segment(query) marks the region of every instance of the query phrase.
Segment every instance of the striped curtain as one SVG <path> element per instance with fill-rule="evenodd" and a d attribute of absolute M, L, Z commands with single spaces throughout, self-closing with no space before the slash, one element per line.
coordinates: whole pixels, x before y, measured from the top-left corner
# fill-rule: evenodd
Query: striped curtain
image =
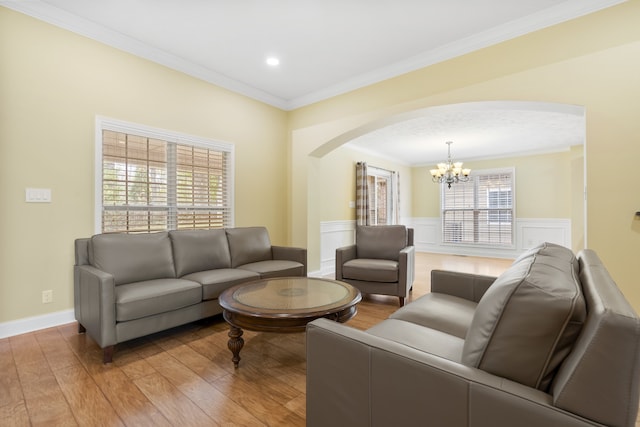
<path fill-rule="evenodd" d="M 367 165 L 366 162 L 356 162 L 356 225 L 370 225 L 369 206 L 369 199 Z"/>

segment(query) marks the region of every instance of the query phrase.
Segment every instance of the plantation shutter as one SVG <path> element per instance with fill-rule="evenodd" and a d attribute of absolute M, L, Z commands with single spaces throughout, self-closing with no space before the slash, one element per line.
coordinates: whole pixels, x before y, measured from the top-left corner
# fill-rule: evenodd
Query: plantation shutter
<path fill-rule="evenodd" d="M 176 187 L 177 207 L 177 228 L 224 228 L 229 222 L 231 212 L 226 202 L 229 198 L 227 180 L 228 174 L 226 153 L 203 148 L 183 145 L 176 145 L 176 152 L 177 161 L 176 165 L 177 183 Z"/>
<path fill-rule="evenodd" d="M 462 182 L 454 184 L 451 188 L 442 187 L 442 191 L 443 197 L 442 202 L 443 208 L 442 212 L 443 230 L 443 242 L 450 243 L 472 243 L 474 240 L 474 228 L 475 184 L 473 179 L 468 182 Z"/>
<path fill-rule="evenodd" d="M 107 129 L 102 129 L 102 232 L 151 232 L 165 230 L 191 228 L 221 228 L 232 224 L 230 169 L 231 157 L 228 151 L 143 136 Z"/>
<path fill-rule="evenodd" d="M 444 243 L 461 244 L 473 244 L 493 246 L 513 246 L 513 220 L 514 216 L 513 179 L 513 170 L 492 172 L 475 172 L 468 182 L 454 184 L 451 188 L 442 187 L 442 237 Z"/>

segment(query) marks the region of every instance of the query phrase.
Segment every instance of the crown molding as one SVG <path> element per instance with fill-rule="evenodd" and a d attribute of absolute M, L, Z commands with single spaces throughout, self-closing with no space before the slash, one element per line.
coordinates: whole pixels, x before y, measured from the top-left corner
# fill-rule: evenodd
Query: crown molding
<path fill-rule="evenodd" d="M 180 57 L 161 50 L 128 36 L 50 5 L 45 2 L 37 0 L 24 1 L 8 0 L 0 0 L 0 5 L 32 17 L 123 51 L 159 64 L 205 81 L 281 109 L 287 109 L 287 100 L 270 94 L 234 79 L 206 68 Z"/>
<path fill-rule="evenodd" d="M 629 0 L 571 0 L 528 16 L 454 42 L 409 58 L 372 71 L 312 93 L 287 101 L 287 109 L 292 110 L 386 80 L 394 77 L 432 65 L 536 31 L 564 22 L 628 1 Z"/>
<path fill-rule="evenodd" d="M 391 78 L 481 49 L 504 41 L 622 3 L 629 0 L 569 0 L 539 12 L 457 41 L 355 77 L 297 98 L 285 99 L 266 92 L 172 54 L 168 53 L 91 21 L 79 17 L 39 0 L 0 0 L 0 5 L 132 54 L 248 97 L 287 111 L 299 108 Z"/>

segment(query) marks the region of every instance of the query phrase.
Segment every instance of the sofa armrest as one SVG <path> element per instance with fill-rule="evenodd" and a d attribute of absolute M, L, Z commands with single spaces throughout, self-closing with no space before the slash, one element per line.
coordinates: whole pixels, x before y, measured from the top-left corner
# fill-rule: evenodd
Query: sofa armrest
<path fill-rule="evenodd" d="M 342 270 L 343 264 L 348 261 L 356 258 L 356 245 L 354 244 L 352 245 L 344 246 L 336 249 L 335 266 L 335 276 L 336 280 L 343 280 Z"/>
<path fill-rule="evenodd" d="M 307 427 L 322 427 L 332 425 L 347 425 L 355 427 L 376 425 L 411 426 L 415 425 L 478 426 L 514 426 L 531 427 L 544 425 L 563 426 L 594 426 L 598 424 L 552 406 L 552 397 L 543 392 L 437 356 L 325 319 L 319 319 L 308 324 L 306 340 L 307 350 L 307 405 L 306 409 Z"/>
<path fill-rule="evenodd" d="M 408 295 L 409 290 L 412 288 L 415 276 L 415 246 L 408 246 L 400 251 L 399 258 L 399 286 L 405 290 L 405 295 Z"/>
<path fill-rule="evenodd" d="M 74 270 L 75 312 L 75 318 L 88 332 L 101 348 L 117 344 L 116 327 L 116 312 L 115 281 L 112 275 L 89 265 L 75 265 Z"/>
<path fill-rule="evenodd" d="M 304 265 L 304 276 L 308 275 L 307 274 L 307 249 L 305 248 L 292 247 L 278 246 L 272 246 L 272 255 L 274 260 L 286 260 L 298 262 Z"/>
<path fill-rule="evenodd" d="M 431 270 L 431 291 L 450 295 L 466 299 L 478 303 L 486 291 L 497 278 L 493 276 L 490 276 L 441 270 Z"/>

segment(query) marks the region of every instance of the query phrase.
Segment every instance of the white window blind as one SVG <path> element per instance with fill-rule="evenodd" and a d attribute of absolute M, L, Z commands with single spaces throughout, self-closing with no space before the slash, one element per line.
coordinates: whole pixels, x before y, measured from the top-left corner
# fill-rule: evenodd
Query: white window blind
<path fill-rule="evenodd" d="M 469 182 L 453 184 L 450 189 L 443 185 L 441 190 L 442 198 L 442 237 L 444 243 L 481 245 L 498 247 L 513 246 L 513 221 L 515 209 L 514 196 L 514 169 L 495 171 L 474 171 Z"/>
<path fill-rule="evenodd" d="M 163 139 L 161 132 L 155 132 L 149 137 L 149 131 L 132 129 L 118 130 L 116 125 L 105 125 L 101 130 L 100 232 L 150 232 L 175 229 L 219 228 L 233 226 L 232 191 L 232 146 L 228 144 L 213 144 L 209 146 L 201 141 L 195 144 L 187 138 L 185 142 L 174 134 L 167 133 Z"/>

